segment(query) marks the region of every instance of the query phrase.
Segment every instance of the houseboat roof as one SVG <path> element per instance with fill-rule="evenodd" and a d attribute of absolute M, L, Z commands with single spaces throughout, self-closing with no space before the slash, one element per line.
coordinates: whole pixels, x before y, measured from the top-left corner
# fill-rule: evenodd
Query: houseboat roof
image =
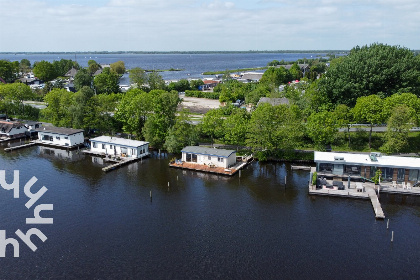
<path fill-rule="evenodd" d="M 416 157 L 409 157 L 387 156 L 381 155 L 378 153 L 365 154 L 345 153 L 339 153 L 323 152 L 315 151 L 314 156 L 314 162 L 323 162 L 339 164 L 341 163 L 350 164 L 370 166 L 396 167 L 401 168 L 420 168 L 420 158 Z"/>
<path fill-rule="evenodd" d="M 84 132 L 84 130 L 80 129 L 64 128 L 60 127 L 46 127 L 38 129 L 37 129 L 34 131 L 40 132 L 44 132 L 56 134 L 65 135 L 71 135 L 79 133 Z"/>
<path fill-rule="evenodd" d="M 11 128 L 19 127 L 23 126 L 23 124 L 19 122 L 13 121 L 1 121 L 0 119 L 0 128 L 1 132 L 7 133 L 11 131 L 13 129 Z"/>
<path fill-rule="evenodd" d="M 195 146 L 188 146 L 183 149 L 182 150 L 181 152 L 185 153 L 189 153 L 198 154 L 215 156 L 222 157 L 229 157 L 232 153 L 236 153 L 236 151 L 234 150 L 228 150 L 220 149 L 210 148 Z"/>
<path fill-rule="evenodd" d="M 121 138 L 106 136 L 100 136 L 89 140 L 95 142 L 98 142 L 112 144 L 121 146 L 132 147 L 139 147 L 149 143 L 149 142 L 134 140 Z"/>

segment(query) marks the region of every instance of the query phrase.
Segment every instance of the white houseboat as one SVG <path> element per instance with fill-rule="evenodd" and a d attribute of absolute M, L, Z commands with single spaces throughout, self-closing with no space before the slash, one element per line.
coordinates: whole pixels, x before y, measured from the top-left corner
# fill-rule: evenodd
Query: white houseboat
<path fill-rule="evenodd" d="M 182 151 L 182 161 L 189 163 L 195 163 L 199 165 L 204 165 L 218 167 L 228 168 L 236 164 L 236 150 L 227 150 L 210 148 L 195 146 L 186 146 Z"/>
<path fill-rule="evenodd" d="M 91 147 L 90 152 L 95 154 L 106 155 L 118 156 L 125 157 L 140 158 L 149 155 L 149 142 L 127 139 L 105 136 L 100 136 L 89 140 L 91 141 Z"/>
<path fill-rule="evenodd" d="M 71 148 L 79 146 L 84 143 L 84 139 L 83 130 L 79 129 L 64 128 L 58 127 L 44 127 L 36 130 L 38 133 L 38 138 L 37 142 L 41 144 L 51 145 L 60 147 Z"/>
<path fill-rule="evenodd" d="M 343 153 L 320 152 L 315 151 L 314 156 L 314 160 L 316 164 L 316 170 L 319 175 L 329 175 L 345 177 L 351 176 L 357 178 L 364 178 L 369 179 L 373 177 L 378 169 L 382 172 L 381 176 L 383 181 L 389 181 L 402 182 L 414 184 L 420 181 L 420 158 L 416 157 L 409 157 L 387 156 L 377 153 L 365 154 Z"/>

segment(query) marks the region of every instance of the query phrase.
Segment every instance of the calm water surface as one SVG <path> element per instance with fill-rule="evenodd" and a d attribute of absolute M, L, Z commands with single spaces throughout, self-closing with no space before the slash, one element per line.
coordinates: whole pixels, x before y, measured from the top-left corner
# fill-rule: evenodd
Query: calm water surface
<path fill-rule="evenodd" d="M 136 67 L 140 67 L 144 69 L 153 70 L 158 69 L 163 70 L 167 70 L 171 68 L 178 69 L 182 69 L 182 71 L 168 72 L 159 72 L 165 80 L 175 80 L 184 78 L 202 78 L 207 77 L 201 74 L 206 71 L 223 71 L 227 69 L 253 68 L 266 66 L 268 62 L 275 60 L 296 61 L 297 59 L 312 58 L 326 54 L 312 53 L 214 53 L 211 54 L 77 54 L 77 57 L 73 54 L 0 54 L 0 59 L 6 59 L 12 61 L 20 61 L 25 58 L 29 60 L 32 64 L 37 61 L 45 60 L 51 62 L 55 60 L 66 59 L 76 60 L 82 67 L 86 67 L 89 60 L 93 59 L 101 64 L 110 64 L 119 61 L 124 61 L 126 68 L 129 69 Z M 126 79 L 125 83 L 128 84 L 128 79 Z"/>
<path fill-rule="evenodd" d="M 381 196 L 385 213 L 390 219 L 390 230 L 386 230 L 386 221 L 376 221 L 369 201 L 312 197 L 307 194 L 308 171 L 291 171 L 290 165 L 253 163 L 242 171 L 242 177 L 225 177 L 168 168 L 168 158 L 152 157 L 107 173 L 102 172 L 103 165 L 94 162 L 90 156 L 58 150 L 33 147 L 10 153 L 3 153 L 4 146 L 0 146 L 0 169 L 5 169 L 10 183 L 13 170 L 20 170 L 21 197 L 13 200 L 11 191 L 0 190 L 0 229 L 6 230 L 7 237 L 17 237 L 13 234 L 18 228 L 25 232 L 30 228 L 24 220 L 32 215 L 24 206 L 27 200 L 23 193 L 23 185 L 33 176 L 39 178 L 33 189 L 44 185 L 49 189 L 39 203 L 54 203 L 54 210 L 41 212 L 45 217 L 54 217 L 54 225 L 36 226 L 49 238 L 43 243 L 36 237 L 31 238 L 39 250 L 33 252 L 21 241 L 20 258 L 13 258 L 11 247 L 7 250 L 7 257 L 0 260 L 0 279 L 178 279 L 356 279 L 417 279 L 420 274 L 420 199 L 411 197 Z M 391 230 L 395 230 L 395 242 L 390 244 Z M 282 183 L 287 175 L 287 187 Z M 151 190 L 153 195 L 153 201 L 148 197 Z"/>

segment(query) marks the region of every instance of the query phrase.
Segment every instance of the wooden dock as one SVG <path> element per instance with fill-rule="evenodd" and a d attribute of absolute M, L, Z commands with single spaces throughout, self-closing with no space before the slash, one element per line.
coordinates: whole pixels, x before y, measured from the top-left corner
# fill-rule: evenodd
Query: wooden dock
<path fill-rule="evenodd" d="M 29 147 L 36 145 L 36 143 L 32 142 L 29 143 L 20 145 L 6 148 L 4 149 L 7 153 L 8 152 L 19 149 Z"/>
<path fill-rule="evenodd" d="M 315 186 L 309 185 L 309 194 L 312 195 L 330 196 L 337 197 L 349 198 L 358 199 L 366 199 L 366 200 L 370 199 L 375 215 L 375 219 L 384 219 L 385 216 L 380 203 L 374 187 L 367 183 L 363 184 L 366 190 L 362 192 L 358 192 L 355 184 L 352 181 L 352 188 L 343 190 L 323 189 L 316 189 Z"/>
<path fill-rule="evenodd" d="M 140 160 L 140 158 L 127 158 L 120 161 L 110 165 L 103 168 L 102 167 L 102 171 L 107 172 L 108 172 L 124 165 L 129 164 L 138 160 Z"/>

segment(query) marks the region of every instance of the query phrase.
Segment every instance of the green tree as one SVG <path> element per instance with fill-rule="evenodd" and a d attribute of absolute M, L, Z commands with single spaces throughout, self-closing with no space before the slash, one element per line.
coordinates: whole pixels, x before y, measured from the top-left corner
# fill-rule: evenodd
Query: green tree
<path fill-rule="evenodd" d="M 73 68 L 78 69 L 80 68 L 76 61 L 75 62 L 71 60 L 62 59 L 58 61 L 53 61 L 53 63 L 52 63 L 55 69 L 55 72 L 57 77 L 62 76 L 64 76 L 67 72 Z"/>
<path fill-rule="evenodd" d="M 224 135 L 224 131 L 223 127 L 224 117 L 222 110 L 218 109 L 212 109 L 207 112 L 204 116 L 201 123 L 201 130 L 204 134 L 209 136 L 211 138 L 212 144 L 214 143 L 214 139 L 218 139 L 223 137 Z"/>
<path fill-rule="evenodd" d="M 231 115 L 227 116 L 223 123 L 223 128 L 225 132 L 224 138 L 224 142 L 227 144 L 240 146 L 244 146 L 245 144 L 247 130 L 250 118 L 250 114 L 246 110 L 238 108 L 235 108 Z"/>
<path fill-rule="evenodd" d="M 47 103 L 47 107 L 41 111 L 45 118 L 54 125 L 57 126 L 71 127 L 73 122 L 73 112 L 70 110 L 73 108 L 74 102 L 73 93 L 69 92 L 64 89 L 53 89 L 44 97 L 44 101 Z"/>
<path fill-rule="evenodd" d="M 92 84 L 93 79 L 88 70 L 84 68 L 81 68 L 76 74 L 74 78 L 74 86 L 76 90 L 77 91 L 81 90 L 81 89 L 86 86 L 91 88 Z"/>
<path fill-rule="evenodd" d="M 147 79 L 147 75 L 145 71 L 141 68 L 137 67 L 130 70 L 129 71 L 129 75 L 130 83 L 132 84 L 136 84 L 138 88 L 142 88 L 145 83 L 146 85 Z"/>
<path fill-rule="evenodd" d="M 381 150 L 389 154 L 392 153 L 399 153 L 407 150 L 409 142 L 408 141 L 408 135 L 409 131 L 416 123 L 415 111 L 411 108 L 405 105 L 399 105 L 393 109 L 393 111 L 387 122 L 387 130 L 385 134 L 385 139 L 386 141 Z"/>
<path fill-rule="evenodd" d="M 110 66 L 111 70 L 120 75 L 124 74 L 126 69 L 125 66 L 124 62 L 122 61 L 117 61 L 117 62 L 110 64 Z"/>
<path fill-rule="evenodd" d="M 179 115 L 176 119 L 175 123 L 169 130 L 164 144 L 164 148 L 170 153 L 179 153 L 185 146 L 196 145 L 198 141 L 199 137 L 197 127 L 190 122 L 189 117 L 189 113 L 183 109 L 179 114 Z"/>
<path fill-rule="evenodd" d="M 4 108 L 8 113 L 12 113 L 16 115 L 24 115 L 25 107 L 23 101 L 32 99 L 34 95 L 33 94 L 29 86 L 21 83 L 14 83 L 10 84 L 0 84 L 0 101 L 3 102 Z"/>
<path fill-rule="evenodd" d="M 107 68 L 104 68 L 102 73 L 98 75 L 94 78 L 94 84 L 96 91 L 97 94 L 105 94 L 116 93 L 120 92 L 119 83 L 119 75 L 111 71 L 109 67 L 105 67 Z"/>
<path fill-rule="evenodd" d="M 394 112 L 394 108 L 398 106 L 405 105 L 414 110 L 416 114 L 416 121 L 420 121 L 420 98 L 419 98 L 415 95 L 411 93 L 403 93 L 399 94 L 397 93 L 384 99 L 383 101 L 383 105 L 384 119 L 388 119 L 392 114 Z"/>
<path fill-rule="evenodd" d="M 90 128 L 89 123 L 85 122 L 87 116 L 92 108 L 91 107 L 91 99 L 94 95 L 94 91 L 90 87 L 86 86 L 82 88 L 77 92 L 73 95 L 74 101 L 71 111 L 73 114 L 73 122 L 72 127 L 86 129 Z"/>
<path fill-rule="evenodd" d="M 288 82 L 292 80 L 292 76 L 290 74 L 288 70 L 287 70 L 283 67 L 269 67 L 264 73 L 261 79 L 260 78 L 260 83 L 267 83 L 272 85 L 276 87 L 278 87 L 282 84 L 288 83 Z"/>
<path fill-rule="evenodd" d="M 373 125 L 377 124 L 381 124 L 385 121 L 383 109 L 383 100 L 377 95 L 368 95 L 370 96 L 365 96 L 358 98 L 355 106 L 353 109 L 353 113 L 354 117 L 357 122 L 362 123 L 366 122 L 370 124 L 369 143 L 369 149 L 371 149 L 371 141 L 372 131 Z"/>
<path fill-rule="evenodd" d="M 300 67 L 297 63 L 294 63 L 289 70 L 289 72 L 293 80 L 299 80 L 303 77 L 303 73 Z"/>
<path fill-rule="evenodd" d="M 18 65 L 17 64 L 6 60 L 0 60 L 0 78 L 2 78 L 5 82 L 10 83 L 14 82 L 16 80 L 17 76 L 18 69 Z"/>
<path fill-rule="evenodd" d="M 199 89 L 200 86 L 204 85 L 204 84 L 203 80 L 199 79 L 195 80 L 191 80 L 190 83 L 190 87 L 192 90 L 196 90 Z"/>
<path fill-rule="evenodd" d="M 29 60 L 27 59 L 22 59 L 19 64 L 19 71 L 23 73 L 27 73 L 30 72 L 31 68 L 31 64 Z"/>
<path fill-rule="evenodd" d="M 150 90 L 165 90 L 166 88 L 165 82 L 160 74 L 156 72 L 152 72 L 148 74 L 147 80 L 149 87 Z"/>
<path fill-rule="evenodd" d="M 34 75 L 45 82 L 50 81 L 54 79 L 58 76 L 56 70 L 56 69 L 52 63 L 42 60 L 44 61 L 37 62 L 34 66 L 33 71 Z"/>
<path fill-rule="evenodd" d="M 306 126 L 308 135 L 313 141 L 317 149 L 321 150 L 325 150 L 326 145 L 333 143 L 338 132 L 338 125 L 336 117 L 334 113 L 329 111 L 323 111 L 311 114 L 308 118 Z"/>
<path fill-rule="evenodd" d="M 91 75 L 92 75 L 97 71 L 102 68 L 101 67 L 95 60 L 89 60 L 88 63 L 88 70 Z"/>
<path fill-rule="evenodd" d="M 191 89 L 189 81 L 185 79 L 182 79 L 177 82 L 171 82 L 168 86 L 168 90 L 174 90 L 178 92 L 184 92 Z"/>
<path fill-rule="evenodd" d="M 338 127 L 342 128 L 343 127 L 347 128 L 348 140 L 348 145 L 350 148 L 351 141 L 350 128 L 353 121 L 353 117 L 351 109 L 347 106 L 343 104 L 338 104 L 340 105 L 337 105 L 334 111 L 335 115 L 337 119 L 337 123 Z"/>
<path fill-rule="evenodd" d="M 420 75 L 420 61 L 414 56 L 413 52 L 405 48 L 380 44 L 373 44 L 369 46 L 356 47 L 351 50 L 348 56 L 332 61 L 328 70 L 322 79 L 321 86 L 327 97 L 335 104 L 345 104 L 349 106 L 354 106 L 358 97 L 374 94 L 384 97 L 388 97 L 397 92 L 411 92 L 417 95 L 420 95 L 420 81 L 418 78 Z"/>

